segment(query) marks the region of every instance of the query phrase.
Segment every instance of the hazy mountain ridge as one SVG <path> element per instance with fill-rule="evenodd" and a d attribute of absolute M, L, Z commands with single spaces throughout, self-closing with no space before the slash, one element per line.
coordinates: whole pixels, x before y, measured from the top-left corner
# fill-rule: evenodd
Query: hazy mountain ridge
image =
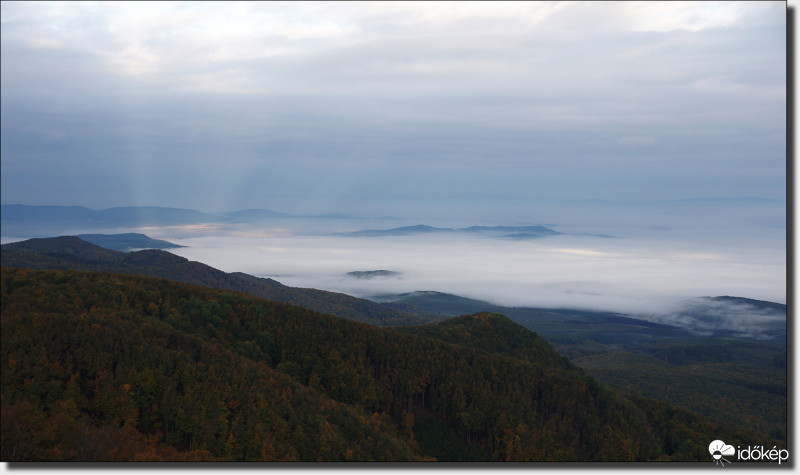
<path fill-rule="evenodd" d="M 347 276 L 359 279 L 368 279 L 390 277 L 396 277 L 403 274 L 402 273 L 394 271 L 379 269 L 381 270 L 363 271 L 351 271 L 346 274 Z"/>
<path fill-rule="evenodd" d="M 354 237 L 408 236 L 421 234 L 450 233 L 471 234 L 498 237 L 505 237 L 516 238 L 525 237 L 530 238 L 560 235 L 562 233 L 543 226 L 472 226 L 464 228 L 443 228 L 424 225 L 419 225 L 407 226 L 381 230 L 365 230 L 334 233 L 333 236 Z"/>
<path fill-rule="evenodd" d="M 77 237 L 93 244 L 109 249 L 125 252 L 133 250 L 152 249 L 164 249 L 181 248 L 186 246 L 180 245 L 163 240 L 154 239 L 140 233 L 123 233 L 121 234 L 78 234 Z"/>
<path fill-rule="evenodd" d="M 333 214 L 323 215 L 303 215 L 291 214 L 265 209 L 249 209 L 215 213 L 207 213 L 192 209 L 146 206 L 115 207 L 101 210 L 95 210 L 79 206 L 32 206 L 17 204 L 1 204 L 0 209 L 0 224 L 7 235 L 32 235 L 42 237 L 67 230 L 86 229 L 131 228 L 146 226 L 174 226 L 208 224 L 233 224 L 266 222 L 282 219 L 363 219 L 349 216 Z M 390 217 L 374 218 L 388 221 L 395 218 Z"/>
<path fill-rule="evenodd" d="M 0 205 L 2 213 L 1 217 L 3 226 L 15 224 L 69 225 L 93 227 L 117 227 L 149 225 L 184 224 L 203 222 L 211 219 L 212 215 L 190 209 L 144 206 L 138 207 L 134 206 L 118 207 L 96 210 L 78 206 L 32 206 L 16 204 Z"/>
<path fill-rule="evenodd" d="M 146 250 L 127 253 L 105 249 L 75 237 L 66 236 L 54 238 L 39 238 L 1 245 L 0 262 L 3 267 L 18 267 L 36 269 L 69 269 L 138 274 L 164 278 L 181 282 L 246 292 L 256 296 L 298 305 L 322 312 L 379 325 L 392 325 L 422 323 L 427 319 L 393 309 L 372 301 L 334 292 L 285 286 L 271 279 L 260 278 L 240 273 L 227 273 L 198 262 L 194 262 L 162 250 Z"/>

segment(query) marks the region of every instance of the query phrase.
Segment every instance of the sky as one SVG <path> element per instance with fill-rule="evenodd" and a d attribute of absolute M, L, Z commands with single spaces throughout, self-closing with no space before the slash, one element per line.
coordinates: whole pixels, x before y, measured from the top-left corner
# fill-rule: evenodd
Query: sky
<path fill-rule="evenodd" d="M 625 212 L 632 205 L 708 198 L 783 202 L 786 198 L 786 8 L 785 2 L 729 2 L 130 2 L 2 2 L 0 9 L 0 117 L 1 123 L 0 200 L 3 204 L 80 205 L 94 209 L 143 205 L 189 208 L 209 212 L 260 207 L 290 213 L 342 212 L 363 216 L 513 218 L 525 210 L 559 209 L 542 220 L 599 202 Z"/>
<path fill-rule="evenodd" d="M 165 206 L 213 212 L 260 208 L 298 215 L 333 213 L 376 220 L 285 221 L 262 225 L 143 228 L 137 231 L 190 246 L 175 252 L 222 269 L 273 277 L 288 285 L 322 288 L 361 295 L 431 289 L 510 305 L 578 307 L 651 313 L 685 299 L 707 295 L 731 295 L 786 302 L 787 59 L 786 2 L 739 2 L 0 2 L 0 200 L 1 204 L 78 205 L 98 210 L 118 206 Z M 460 239 L 359 239 L 325 236 L 327 232 L 415 225 L 449 226 L 542 224 L 569 235 L 530 242 Z M 349 271 L 378 269 L 401 272 L 395 279 L 353 282 L 343 277 Z M 585 236 L 590 233 L 613 235 L 614 239 Z"/>

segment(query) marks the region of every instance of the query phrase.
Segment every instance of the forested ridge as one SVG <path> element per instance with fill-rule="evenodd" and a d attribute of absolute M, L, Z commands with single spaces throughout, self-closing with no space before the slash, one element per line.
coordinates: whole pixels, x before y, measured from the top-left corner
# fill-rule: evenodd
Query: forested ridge
<path fill-rule="evenodd" d="M 527 347 L 521 333 L 513 331 L 513 323 L 534 331 L 553 346 L 559 353 L 600 381 L 622 392 L 660 400 L 710 418 L 719 425 L 764 433 L 777 440 L 780 447 L 786 445 L 788 428 L 786 326 L 775 315 L 786 312 L 786 305 L 735 297 L 700 298 L 689 302 L 692 310 L 684 313 L 687 319 L 711 319 L 721 303 L 735 313 L 749 312 L 773 316 L 762 325 L 751 327 L 761 338 L 736 334 L 724 328 L 716 335 L 698 335 L 686 327 L 666 325 L 615 313 L 573 309 L 519 308 L 505 307 L 438 292 L 415 292 L 381 297 L 388 304 L 412 313 L 452 318 L 440 325 L 413 326 L 403 330 L 420 334 L 436 334 L 438 338 L 484 347 L 492 343 L 492 351 L 505 352 L 523 358 L 518 349 Z M 474 331 L 464 333 L 466 322 L 453 317 L 487 310 L 507 316 L 512 322 L 506 322 L 511 331 L 497 330 L 508 337 L 492 342 L 486 336 L 485 328 L 473 324 Z"/>
<path fill-rule="evenodd" d="M 3 268 L 0 306 L 2 313 L 2 460 L 282 460 L 364 461 L 368 460 L 633 461 L 707 460 L 707 443 L 721 437 L 729 444 L 769 441 L 761 435 L 729 431 L 695 415 L 652 400 L 629 398 L 604 386 L 560 356 L 545 341 L 502 316 L 485 313 L 413 329 L 381 328 L 247 295 L 141 276 L 77 271 L 39 271 Z M 442 437 L 428 437 L 435 429 Z"/>
<path fill-rule="evenodd" d="M 428 320 L 375 302 L 339 293 L 313 289 L 290 287 L 271 279 L 261 278 L 238 272 L 228 273 L 199 262 L 189 260 L 162 250 L 150 249 L 127 253 L 104 248 L 90 243 L 74 236 L 62 236 L 50 238 L 40 238 L 1 245 L 0 264 L 4 267 L 16 267 L 34 269 L 69 269 L 137 274 L 167 279 L 185 283 L 245 292 L 255 296 L 297 305 L 344 318 L 385 326 L 418 324 Z"/>

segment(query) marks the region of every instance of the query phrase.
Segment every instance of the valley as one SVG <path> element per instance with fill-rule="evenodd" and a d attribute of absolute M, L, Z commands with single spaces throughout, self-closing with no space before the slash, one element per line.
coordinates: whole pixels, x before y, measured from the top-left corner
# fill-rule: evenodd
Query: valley
<path fill-rule="evenodd" d="M 735 315 L 747 313 L 763 323 L 758 329 L 750 322 L 747 333 L 733 331 L 733 325 L 723 325 L 712 331 L 708 325 L 692 326 L 662 323 L 670 320 L 662 315 L 642 315 L 572 309 L 509 307 L 435 291 L 420 291 L 398 294 L 384 294 L 365 299 L 332 292 L 286 286 L 277 281 L 239 273 L 227 273 L 158 249 L 125 253 L 103 248 L 74 237 L 60 237 L 16 242 L 2 245 L 2 267 L 9 268 L 80 270 L 148 275 L 186 283 L 239 291 L 379 326 L 398 326 L 399 331 L 421 336 L 432 335 L 460 345 L 531 361 L 543 358 L 533 353 L 531 343 L 510 343 L 514 325 L 526 328 L 552 346 L 551 364 L 561 365 L 559 358 L 552 359 L 556 353 L 604 384 L 631 397 L 651 398 L 699 415 L 734 432 L 751 430 L 782 443 L 787 440 L 787 380 L 785 306 L 769 302 L 729 297 L 701 298 L 691 301 L 680 314 L 683 322 L 707 322 L 717 318 L 722 305 Z M 499 332 L 501 340 L 492 342 L 490 333 L 474 333 L 465 341 L 463 335 L 436 333 L 456 323 L 462 315 L 503 315 L 510 327 Z M 353 271 L 356 279 L 398 279 L 391 271 Z M 420 411 L 422 426 L 436 427 L 437 415 Z M 433 450 L 437 454 L 453 453 L 450 449 Z M 734 420 L 729 417 L 730 413 L 743 414 Z"/>

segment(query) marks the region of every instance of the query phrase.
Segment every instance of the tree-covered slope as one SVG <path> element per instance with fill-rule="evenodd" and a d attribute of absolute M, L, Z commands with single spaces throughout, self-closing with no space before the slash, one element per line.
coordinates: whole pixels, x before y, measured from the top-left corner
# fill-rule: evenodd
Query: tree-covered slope
<path fill-rule="evenodd" d="M 691 326 L 682 327 L 649 321 L 615 313 L 570 309 L 540 309 L 503 307 L 452 295 L 434 292 L 416 292 L 408 294 L 388 295 L 379 298 L 386 304 L 413 313 L 441 318 L 447 315 L 470 314 L 485 311 L 501 313 L 520 325 L 534 330 L 561 354 L 602 382 L 625 393 L 654 398 L 712 419 L 719 425 L 764 433 L 777 440 L 779 445 L 786 446 L 788 414 L 785 305 L 736 297 L 697 298 L 687 301 L 675 323 L 699 322 L 705 330 L 718 327 L 709 334 L 697 334 Z M 490 337 L 485 322 L 477 333 L 462 325 L 455 318 L 439 324 L 408 328 L 403 331 L 434 336 L 463 344 L 486 343 Z M 739 328 L 717 324 L 724 320 L 740 322 Z"/>
<path fill-rule="evenodd" d="M 400 331 L 421 336 L 428 336 L 459 345 L 481 349 L 490 352 L 514 357 L 529 362 L 533 364 L 567 368 L 571 366 L 566 358 L 560 356 L 550 344 L 533 332 L 519 325 L 504 315 L 485 312 L 481 312 L 473 315 L 466 315 L 446 320 L 437 324 L 399 328 Z"/>
<path fill-rule="evenodd" d="M 202 328 L 193 333 L 185 332 L 157 317 L 156 302 L 148 297 L 191 296 L 192 288 L 178 287 L 162 292 L 155 289 L 166 281 L 131 279 L 116 275 L 52 272 L 31 274 L 2 269 L 2 440 L 0 454 L 4 461 L 60 460 L 179 460 L 276 460 L 280 461 L 423 460 L 420 455 L 388 417 L 367 413 L 333 400 L 260 362 L 245 356 L 253 340 L 232 348 L 210 339 Z"/>
<path fill-rule="evenodd" d="M 359 323 L 247 295 L 138 276 L 101 273 L 2 269 L 2 353 L 3 459 L 96 459 L 343 460 L 416 459 L 446 452 L 422 434 L 423 427 L 438 427 L 456 443 L 447 460 L 474 459 L 476 447 L 486 460 L 555 461 L 707 460 L 707 441 L 722 437 L 729 443 L 747 442 L 749 434 L 726 433 L 699 416 L 682 423 L 684 414 L 656 401 L 637 405 L 584 374 L 526 333 L 519 333 L 503 319 L 478 315 L 456 324 L 472 335 L 456 344 L 431 336 L 420 336 Z M 477 339 L 483 321 L 498 320 L 506 333 Z M 526 351 L 526 340 L 536 349 Z"/>
<path fill-rule="evenodd" d="M 702 441 L 701 433 L 708 430 L 708 417 L 714 422 L 712 432 L 732 434 L 752 440 L 768 440 L 784 445 L 786 440 L 786 383 L 762 365 L 760 371 L 749 370 L 739 374 L 742 367 L 726 363 L 698 366 L 667 366 L 664 362 L 644 354 L 613 352 L 580 359 L 570 364 L 566 358 L 558 359 L 551 345 L 533 332 L 520 326 L 503 315 L 484 312 L 450 319 L 436 324 L 398 328 L 399 331 L 436 338 L 461 345 L 466 345 L 536 363 L 545 361 L 553 365 L 563 365 L 579 377 L 587 373 L 614 388 L 621 389 L 627 398 L 646 411 L 649 420 L 663 439 L 662 446 L 668 447 L 668 452 L 680 447 L 690 447 L 694 441 Z M 760 361 L 757 344 L 729 341 L 728 347 L 738 346 L 742 360 L 750 360 L 756 364 L 769 365 L 770 361 Z M 726 358 L 720 351 L 719 345 L 711 344 L 704 350 L 706 354 L 716 353 L 717 357 Z M 669 426 L 682 437 L 665 434 L 663 428 Z M 677 348 L 683 348 L 681 341 L 676 339 L 672 343 Z M 621 355 L 627 355 L 626 364 L 619 362 Z M 601 361 L 608 359 L 615 362 L 604 366 Z M 743 388 L 754 393 L 743 394 Z M 739 414 L 732 419 L 729 414 Z"/>
<path fill-rule="evenodd" d="M 651 356 L 647 354 L 621 351 L 587 356 L 576 359 L 575 363 L 604 383 L 628 393 L 659 399 L 690 410 L 724 424 L 750 429 L 769 435 L 785 446 L 787 439 L 788 408 L 785 351 L 782 359 L 766 359 L 769 354 L 781 354 L 765 346 L 771 342 L 733 340 L 717 343 L 676 340 L 666 342 L 656 342 L 643 350 L 651 350 L 659 343 L 665 345 L 667 353 L 687 353 L 689 349 L 700 347 L 707 352 L 701 356 L 717 358 L 723 361 L 702 361 L 698 358 L 682 364 L 678 358 Z M 732 358 L 725 353 L 733 353 L 740 358 Z"/>
<path fill-rule="evenodd" d="M 256 296 L 306 307 L 322 313 L 328 313 L 344 318 L 380 325 L 408 325 L 422 323 L 427 319 L 384 306 L 375 302 L 339 293 L 318 290 L 289 287 L 271 279 L 260 278 L 241 273 L 227 273 L 198 262 L 192 261 L 165 251 L 151 249 L 127 253 L 106 249 L 72 236 L 33 239 L 2 245 L 0 256 L 0 264 L 4 267 L 17 267 L 35 269 L 69 269 L 137 274 L 163 278 L 180 282 L 245 292 Z"/>

